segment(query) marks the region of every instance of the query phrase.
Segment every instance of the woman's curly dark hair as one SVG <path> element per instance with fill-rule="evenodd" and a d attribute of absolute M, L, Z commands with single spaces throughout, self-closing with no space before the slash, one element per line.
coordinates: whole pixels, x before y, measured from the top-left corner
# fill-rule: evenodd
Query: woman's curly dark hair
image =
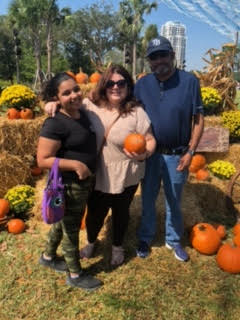
<path fill-rule="evenodd" d="M 139 105 L 134 97 L 134 82 L 130 74 L 129 73 L 123 66 L 115 64 L 112 64 L 102 75 L 94 90 L 93 90 L 91 98 L 90 98 L 92 102 L 98 106 L 102 105 L 107 106 L 109 102 L 107 98 L 106 91 L 106 85 L 107 83 L 111 78 L 114 73 L 120 74 L 126 81 L 127 83 L 127 93 L 126 97 L 122 102 L 120 106 L 120 113 L 122 114 L 131 112 L 133 108 Z"/>

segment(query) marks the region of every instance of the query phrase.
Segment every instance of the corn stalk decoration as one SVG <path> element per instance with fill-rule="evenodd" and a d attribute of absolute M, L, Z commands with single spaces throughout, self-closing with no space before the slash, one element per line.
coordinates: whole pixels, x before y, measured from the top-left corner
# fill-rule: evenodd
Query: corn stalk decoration
<path fill-rule="evenodd" d="M 204 72 L 194 72 L 197 77 L 199 78 L 201 87 L 212 87 L 217 89 L 222 99 L 222 110 L 233 110 L 237 109 L 237 105 L 234 102 L 236 95 L 236 86 L 237 84 L 233 77 L 234 73 L 233 74 L 234 59 L 236 52 L 236 45 L 229 43 L 231 44 L 226 44 L 222 47 L 222 51 L 212 48 L 207 51 L 206 55 L 208 54 L 210 59 L 202 58 L 209 66 L 204 67 Z"/>

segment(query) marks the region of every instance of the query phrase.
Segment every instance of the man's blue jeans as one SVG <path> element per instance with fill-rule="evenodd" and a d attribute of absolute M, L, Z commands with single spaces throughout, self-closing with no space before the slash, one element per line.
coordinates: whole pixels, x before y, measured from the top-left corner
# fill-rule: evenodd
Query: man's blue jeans
<path fill-rule="evenodd" d="M 156 228 L 156 200 L 163 180 L 163 184 L 165 196 L 166 218 L 165 223 L 165 240 L 169 245 L 179 243 L 183 233 L 183 219 L 181 211 L 181 198 L 183 187 L 187 179 L 188 174 L 188 170 L 180 171 L 176 171 L 181 155 L 165 155 L 158 153 L 154 153 L 151 157 L 146 160 L 146 169 L 145 176 L 142 182 L 142 214 L 140 226 L 138 233 L 138 237 L 140 241 L 146 241 L 149 245 L 155 236 Z"/>

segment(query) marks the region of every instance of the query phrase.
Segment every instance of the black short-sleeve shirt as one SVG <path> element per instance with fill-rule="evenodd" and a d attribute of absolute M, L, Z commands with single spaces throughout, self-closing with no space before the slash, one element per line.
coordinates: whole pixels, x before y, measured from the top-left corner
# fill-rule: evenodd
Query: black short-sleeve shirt
<path fill-rule="evenodd" d="M 90 170 L 94 173 L 96 168 L 96 157 L 97 153 L 96 140 L 96 135 L 92 130 L 90 121 L 84 113 L 80 111 L 80 119 L 75 119 L 71 118 L 60 112 L 57 113 L 55 117 L 50 117 L 45 120 L 42 127 L 40 132 L 40 136 L 51 139 L 61 141 L 61 146 L 56 155 L 56 157 L 74 160 L 78 160 L 82 162 L 87 165 Z M 62 172 L 63 177 L 70 178 L 77 178 L 76 172 Z"/>

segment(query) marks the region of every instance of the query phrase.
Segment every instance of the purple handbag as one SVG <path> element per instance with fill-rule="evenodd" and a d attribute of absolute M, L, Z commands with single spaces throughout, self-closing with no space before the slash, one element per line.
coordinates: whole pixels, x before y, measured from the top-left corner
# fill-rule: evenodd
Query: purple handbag
<path fill-rule="evenodd" d="M 56 158 L 52 166 L 51 170 L 49 174 L 47 185 L 43 192 L 42 209 L 42 218 L 47 224 L 51 224 L 55 223 L 59 221 L 63 218 L 64 214 L 64 186 L 62 183 L 62 178 L 58 168 L 59 160 L 60 159 Z"/>

